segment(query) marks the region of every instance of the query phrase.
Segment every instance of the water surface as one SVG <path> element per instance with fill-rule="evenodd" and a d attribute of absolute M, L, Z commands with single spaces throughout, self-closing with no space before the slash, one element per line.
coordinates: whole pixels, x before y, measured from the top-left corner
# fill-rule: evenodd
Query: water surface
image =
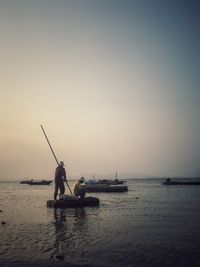
<path fill-rule="evenodd" d="M 6 183 L 0 182 L 0 222 L 5 221 L 4 225 L 0 223 L 0 265 L 13 267 L 24 266 L 109 266 L 113 267 L 130 266 L 192 266 L 196 267 L 200 265 L 200 186 L 164 186 L 161 179 L 134 179 L 126 181 L 130 191 L 121 193 L 87 193 L 100 198 L 100 206 L 68 209 L 55 209 L 46 207 L 47 200 L 53 198 L 53 184 L 49 186 L 31 186 L 22 184 L 18 182 Z"/>

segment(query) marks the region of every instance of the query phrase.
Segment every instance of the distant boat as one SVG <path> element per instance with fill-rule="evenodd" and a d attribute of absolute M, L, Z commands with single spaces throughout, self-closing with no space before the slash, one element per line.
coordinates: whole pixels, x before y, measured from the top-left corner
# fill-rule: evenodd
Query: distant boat
<path fill-rule="evenodd" d="M 32 180 L 25 180 L 20 182 L 20 184 L 36 185 L 50 185 L 52 182 L 52 180 L 43 180 L 45 179 L 41 180 L 36 180 L 30 179 Z"/>
<path fill-rule="evenodd" d="M 96 181 L 96 184 L 100 184 L 115 185 L 123 184 L 127 181 L 124 180 L 122 180 L 114 179 L 115 180 L 110 179 L 104 179 Z"/>
<path fill-rule="evenodd" d="M 29 184 L 30 180 L 22 180 L 24 181 L 20 181 L 20 184 Z"/>
<path fill-rule="evenodd" d="M 123 180 L 120 180 L 118 179 L 117 170 L 116 173 L 115 179 L 107 179 L 99 180 L 95 183 L 100 184 L 116 185 L 123 184 L 127 181 Z"/>
<path fill-rule="evenodd" d="M 106 179 L 95 181 L 97 180 L 93 179 L 85 182 L 85 186 L 86 192 L 127 192 L 128 190 L 128 189 L 127 185 L 123 184 L 126 182 L 124 180 L 120 180 L 116 179 L 112 180 Z"/>
<path fill-rule="evenodd" d="M 163 185 L 200 185 L 200 180 L 199 178 L 197 182 L 197 179 L 196 181 L 192 180 L 190 182 L 188 178 L 187 181 L 181 181 L 181 180 L 179 181 L 175 180 L 177 181 L 173 181 L 169 178 L 167 179 L 165 179 L 167 180 L 163 182 Z"/>
<path fill-rule="evenodd" d="M 86 186 L 85 184 L 86 192 L 127 192 L 128 190 L 128 189 L 127 185 L 118 185 L 102 184 L 87 184 Z"/>

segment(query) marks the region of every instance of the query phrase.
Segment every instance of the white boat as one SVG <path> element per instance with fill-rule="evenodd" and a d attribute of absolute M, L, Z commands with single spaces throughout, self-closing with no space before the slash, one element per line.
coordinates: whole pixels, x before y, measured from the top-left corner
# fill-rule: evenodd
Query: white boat
<path fill-rule="evenodd" d="M 127 192 L 128 190 L 128 186 L 124 184 L 126 182 L 123 180 L 118 180 L 117 178 L 112 180 L 108 179 L 97 180 L 93 179 L 85 182 L 85 186 L 86 192 Z"/>

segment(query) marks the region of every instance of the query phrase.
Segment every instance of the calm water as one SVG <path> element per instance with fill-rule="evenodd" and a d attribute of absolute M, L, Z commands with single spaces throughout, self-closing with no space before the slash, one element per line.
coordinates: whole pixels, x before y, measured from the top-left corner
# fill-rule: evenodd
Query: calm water
<path fill-rule="evenodd" d="M 200 266 L 200 186 L 165 186 L 161 184 L 161 179 L 155 180 L 127 180 L 129 191 L 124 193 L 91 193 L 87 195 L 100 197 L 100 207 L 96 208 L 92 207 L 73 209 L 54 209 L 46 207 L 46 201 L 53 197 L 53 184 L 49 186 L 32 186 L 16 183 L 0 183 L 0 222 L 5 221 L 4 225 L 0 223 L 0 266 L 21 266 L 107 266 L 111 267 L 132 266 L 147 267 L 156 266 Z"/>

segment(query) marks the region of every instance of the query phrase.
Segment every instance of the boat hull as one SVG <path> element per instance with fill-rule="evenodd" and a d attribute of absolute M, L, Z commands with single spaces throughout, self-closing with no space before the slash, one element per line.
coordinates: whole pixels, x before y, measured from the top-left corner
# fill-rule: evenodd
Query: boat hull
<path fill-rule="evenodd" d="M 172 181 L 170 182 L 163 182 L 163 185 L 200 185 L 200 182 L 182 182 L 176 181 Z"/>
<path fill-rule="evenodd" d="M 32 185 L 49 185 L 53 182 L 51 181 L 43 181 L 41 182 L 30 182 L 27 184 Z"/>
<path fill-rule="evenodd" d="M 45 179 L 41 180 L 36 180 L 30 179 L 32 180 L 26 180 L 20 181 L 20 184 L 36 185 L 50 185 L 52 182 L 52 180 L 43 180 Z"/>
<path fill-rule="evenodd" d="M 28 180 L 23 180 L 25 181 L 20 181 L 20 184 L 29 184 L 31 182 Z"/>
<path fill-rule="evenodd" d="M 86 192 L 126 192 L 128 191 L 128 187 L 125 185 L 113 185 L 99 184 L 96 184 L 92 185 L 85 185 L 85 188 Z"/>

